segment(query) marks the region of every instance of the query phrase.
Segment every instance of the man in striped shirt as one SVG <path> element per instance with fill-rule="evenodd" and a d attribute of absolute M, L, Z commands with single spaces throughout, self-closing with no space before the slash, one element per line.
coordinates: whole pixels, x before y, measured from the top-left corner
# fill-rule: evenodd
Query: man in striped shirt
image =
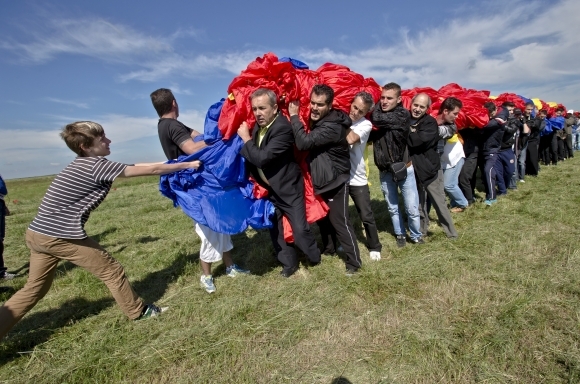
<path fill-rule="evenodd" d="M 13 295 L 0 309 L 0 339 L 47 293 L 52 283 L 58 262 L 62 260 L 66 260 L 89 271 L 105 283 L 124 313 L 131 319 L 137 319 L 155 316 L 165 310 L 153 304 L 144 304 L 132 288 L 121 265 L 113 258 L 94 240 L 87 236 L 84 226 L 91 212 L 98 207 L 107 195 L 116 177 L 128 177 L 166 174 L 190 168 L 197 169 L 200 164 L 199 160 L 187 163 L 165 164 L 160 163 L 129 165 L 110 161 L 103 157 L 110 154 L 109 144 L 112 142 L 107 138 L 101 124 L 85 121 L 69 124 L 62 130 L 61 135 L 68 147 L 79 156 L 56 176 L 42 200 L 38 213 L 26 232 L 26 243 L 31 252 L 30 260 L 29 277 L 24 287 Z"/>

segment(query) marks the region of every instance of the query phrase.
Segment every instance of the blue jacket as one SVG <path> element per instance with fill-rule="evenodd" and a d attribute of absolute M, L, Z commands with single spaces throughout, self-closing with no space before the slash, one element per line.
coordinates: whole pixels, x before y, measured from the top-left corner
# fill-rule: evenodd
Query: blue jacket
<path fill-rule="evenodd" d="M 2 198 L 6 195 L 8 194 L 7 188 L 5 183 L 1 175 L 0 176 L 0 198 Z"/>
<path fill-rule="evenodd" d="M 166 175 L 161 176 L 159 189 L 162 194 L 172 200 L 175 206 L 180 206 L 185 213 L 198 223 L 206 226 L 218 233 L 231 234 L 243 233 L 249 225 L 256 229 L 271 228 L 272 224 L 271 218 L 275 209 L 272 203 L 265 199 L 256 199 L 253 195 L 253 185 L 246 176 L 245 160 L 239 153 L 244 143 L 238 135 L 227 141 L 223 141 L 217 124 L 223 103 L 223 99 L 209 108 L 205 122 L 203 139 L 209 145 L 195 153 L 188 156 L 180 156 L 177 162 L 200 160 L 203 165 L 197 170 L 190 169 Z"/>

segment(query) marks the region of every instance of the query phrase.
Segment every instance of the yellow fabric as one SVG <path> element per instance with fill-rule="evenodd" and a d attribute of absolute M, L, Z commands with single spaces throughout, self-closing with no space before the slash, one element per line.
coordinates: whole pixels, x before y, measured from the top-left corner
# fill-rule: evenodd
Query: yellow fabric
<path fill-rule="evenodd" d="M 497 96 L 491 96 L 491 94 L 488 98 L 493 100 L 497 99 Z"/>
<path fill-rule="evenodd" d="M 559 105 L 555 102 L 547 102 L 547 103 L 550 107 L 554 107 L 554 108 L 558 106 Z"/>
<path fill-rule="evenodd" d="M 531 99 L 536 107 L 539 109 L 542 109 L 542 104 L 539 98 L 534 98 L 532 99 Z"/>
<path fill-rule="evenodd" d="M 447 142 L 451 144 L 454 143 L 458 142 L 459 140 L 459 138 L 457 134 L 454 134 L 452 137 L 447 140 Z"/>
<path fill-rule="evenodd" d="M 266 126 L 264 127 L 260 127 L 259 131 L 258 132 L 258 148 L 261 144 L 261 143 L 267 132 L 270 127 L 276 119 L 277 115 L 276 115 L 272 121 Z M 257 168 L 258 172 L 258 173 L 264 182 L 269 185 L 269 183 L 263 172 L 261 168 Z"/>
<path fill-rule="evenodd" d="M 369 180 L 370 169 L 369 168 L 369 163 L 368 158 L 369 152 L 368 147 L 369 149 L 369 145 L 367 142 L 363 155 L 363 160 L 364 158 L 366 172 L 367 182 L 370 187 L 371 183 Z"/>
<path fill-rule="evenodd" d="M 230 101 L 234 101 L 235 99 L 234 95 L 232 94 L 234 93 L 230 93 L 228 96 L 228 98 Z"/>

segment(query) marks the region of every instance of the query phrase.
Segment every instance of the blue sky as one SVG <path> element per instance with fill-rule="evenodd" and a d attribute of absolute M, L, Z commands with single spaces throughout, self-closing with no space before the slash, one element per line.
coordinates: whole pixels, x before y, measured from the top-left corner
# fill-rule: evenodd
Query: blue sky
<path fill-rule="evenodd" d="M 179 101 L 182 121 L 193 128 L 201 128 L 207 107 L 226 95 L 228 83 L 251 61 L 269 51 L 302 60 L 314 69 L 327 61 L 343 64 L 381 84 L 394 80 L 406 88 L 417 86 L 439 87 L 452 81 L 469 88 L 490 90 L 494 94 L 511 92 L 563 103 L 569 108 L 580 109 L 580 1 L 490 1 L 478 2 L 449 0 L 397 2 L 393 1 L 233 1 L 209 2 L 173 1 L 120 1 L 82 2 L 65 0 L 56 2 L 24 1 L 3 3 L 0 17 L 0 172 L 6 179 L 57 173 L 75 157 L 57 135 L 65 124 L 79 120 L 91 120 L 101 123 L 112 140 L 110 159 L 129 163 L 165 160 L 156 133 L 157 117 L 148 96 L 159 87 L 171 87 Z"/>

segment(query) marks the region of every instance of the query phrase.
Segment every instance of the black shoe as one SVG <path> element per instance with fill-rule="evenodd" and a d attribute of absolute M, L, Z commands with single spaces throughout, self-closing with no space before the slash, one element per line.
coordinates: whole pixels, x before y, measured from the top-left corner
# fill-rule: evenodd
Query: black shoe
<path fill-rule="evenodd" d="M 350 277 L 352 276 L 354 276 L 359 273 L 357 272 L 360 270 L 353 268 L 348 268 L 347 266 L 346 271 L 346 276 Z"/>
<path fill-rule="evenodd" d="M 425 242 L 423 238 L 424 237 L 420 237 L 417 239 L 411 239 L 411 242 L 414 244 L 425 244 Z"/>
<path fill-rule="evenodd" d="M 294 266 L 296 267 L 284 267 L 280 274 L 281 276 L 285 278 L 289 278 L 291 276 L 299 269 L 298 266 Z"/>
<path fill-rule="evenodd" d="M 406 240 L 405 235 L 397 235 L 396 240 L 397 246 L 400 248 L 404 247 L 406 244 Z"/>
<path fill-rule="evenodd" d="M 315 267 L 319 265 L 320 265 L 321 261 L 315 261 L 317 262 L 309 261 L 308 264 L 309 267 Z"/>

